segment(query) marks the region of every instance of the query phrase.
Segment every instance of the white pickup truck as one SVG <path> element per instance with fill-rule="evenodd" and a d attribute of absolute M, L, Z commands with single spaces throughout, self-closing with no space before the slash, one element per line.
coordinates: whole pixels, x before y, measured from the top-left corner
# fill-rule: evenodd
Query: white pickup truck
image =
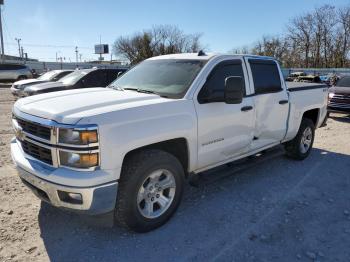
<path fill-rule="evenodd" d="M 151 58 L 137 65 L 116 80 L 107 88 L 94 88 L 56 92 L 19 99 L 13 107 L 13 125 L 16 136 L 11 143 L 12 158 L 18 169 L 20 178 L 38 197 L 54 206 L 93 215 L 113 213 L 119 223 L 137 232 L 145 232 L 161 226 L 171 217 L 179 205 L 183 191 L 185 179 L 189 176 L 229 162 L 249 156 L 279 144 L 284 144 L 288 155 L 299 160 L 306 158 L 312 147 L 315 129 L 321 126 L 327 114 L 328 88 L 323 85 L 296 83 L 286 86 L 279 65 L 273 58 L 247 55 L 209 55 L 202 52 L 196 54 L 177 54 Z"/>

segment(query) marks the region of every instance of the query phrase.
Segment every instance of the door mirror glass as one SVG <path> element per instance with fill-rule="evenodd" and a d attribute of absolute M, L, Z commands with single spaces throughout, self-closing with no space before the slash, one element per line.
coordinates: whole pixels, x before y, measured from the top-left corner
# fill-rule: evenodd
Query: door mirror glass
<path fill-rule="evenodd" d="M 225 86 L 224 95 L 225 103 L 230 104 L 240 104 L 242 101 L 244 93 L 244 86 L 243 77 L 232 76 L 231 77 L 227 77 L 225 80 Z"/>

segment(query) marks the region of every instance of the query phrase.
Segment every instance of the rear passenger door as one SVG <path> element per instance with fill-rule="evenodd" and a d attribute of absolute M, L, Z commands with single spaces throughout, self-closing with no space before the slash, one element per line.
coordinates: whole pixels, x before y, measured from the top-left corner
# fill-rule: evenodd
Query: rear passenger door
<path fill-rule="evenodd" d="M 284 87 L 280 74 L 279 68 L 277 64 L 274 60 L 258 59 L 246 58 L 251 83 L 251 86 L 254 86 L 254 91 L 253 98 L 255 106 L 255 118 L 254 139 L 252 145 L 252 150 L 276 143 L 282 140 L 286 133 L 289 108 L 288 95 Z"/>

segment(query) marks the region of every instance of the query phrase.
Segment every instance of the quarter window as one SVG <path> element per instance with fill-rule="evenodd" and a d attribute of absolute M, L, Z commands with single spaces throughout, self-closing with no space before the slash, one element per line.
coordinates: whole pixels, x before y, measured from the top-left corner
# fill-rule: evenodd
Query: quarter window
<path fill-rule="evenodd" d="M 255 94 L 263 94 L 267 93 L 278 92 L 282 90 L 280 77 L 277 65 L 274 61 L 262 60 L 254 59 L 250 59 L 249 61 L 252 73 L 254 84 Z"/>

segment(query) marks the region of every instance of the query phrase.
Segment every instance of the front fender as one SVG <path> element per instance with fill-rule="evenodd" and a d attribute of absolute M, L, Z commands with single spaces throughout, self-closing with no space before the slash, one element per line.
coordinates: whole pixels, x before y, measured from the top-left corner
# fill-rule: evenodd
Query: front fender
<path fill-rule="evenodd" d="M 114 169 L 121 168 L 125 155 L 129 152 L 135 149 L 163 141 L 179 138 L 185 138 L 188 144 L 189 160 L 189 169 L 194 170 L 197 163 L 197 120 L 195 110 L 191 100 L 173 100 L 168 102 L 157 104 L 147 105 L 120 110 L 115 112 L 107 113 L 97 116 L 93 119 L 89 120 L 90 123 L 97 123 L 99 127 L 100 139 L 101 163 L 101 168 L 106 169 Z"/>

